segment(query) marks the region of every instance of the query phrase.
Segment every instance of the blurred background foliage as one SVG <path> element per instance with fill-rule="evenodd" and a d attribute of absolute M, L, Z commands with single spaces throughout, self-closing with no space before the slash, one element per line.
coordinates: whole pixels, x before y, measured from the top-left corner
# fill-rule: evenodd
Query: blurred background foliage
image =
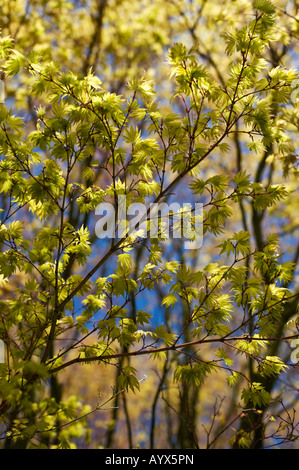
<path fill-rule="evenodd" d="M 83 77 L 91 70 L 101 79 L 106 89 L 113 93 L 128 95 L 127 84 L 131 79 L 144 75 L 154 80 L 161 105 L 170 112 L 175 105 L 177 113 L 183 112 L 177 103 L 173 105 L 168 101 L 175 90 L 175 82 L 169 79 L 168 51 L 174 43 L 181 42 L 194 49 L 197 56 L 217 82 L 224 85 L 230 77 L 232 58 L 225 53 L 224 34 L 248 23 L 255 13 L 250 0 L 110 0 L 50 0 L 0 0 L 0 27 L 2 36 L 10 36 L 14 41 L 14 47 L 26 55 L 35 52 L 41 55 L 41 65 L 55 60 L 62 69 Z M 82 407 L 78 414 L 87 413 L 88 426 L 80 419 L 67 436 L 80 448 L 182 448 L 205 447 L 227 448 L 234 445 L 233 437 L 243 418 L 240 402 L 240 382 L 234 387 L 228 387 L 224 371 L 210 375 L 204 385 L 194 387 L 173 382 L 173 357 L 170 351 L 165 359 L 154 363 L 144 361 L 143 356 L 123 360 L 138 370 L 140 392 L 118 393 L 117 378 L 120 368 L 102 365 L 76 365 L 63 371 L 60 376 L 51 379 L 50 392 L 55 399 L 72 400 L 73 396 L 81 398 Z M 290 192 L 286 199 L 261 214 L 256 211 L 250 202 L 237 204 L 225 230 L 218 238 L 217 245 L 226 240 L 237 230 L 249 230 L 258 248 L 262 248 L 267 232 L 279 232 L 284 259 L 293 261 L 297 265 L 299 254 L 298 130 L 299 126 L 298 108 L 287 104 L 276 109 L 278 118 L 291 136 L 293 143 L 284 157 L 276 158 L 276 148 L 271 146 L 251 152 L 245 146 L 250 140 L 250 136 L 237 130 L 230 135 L 230 150 L 225 152 L 218 148 L 201 164 L 201 177 L 206 179 L 217 174 L 232 175 L 245 170 L 258 182 L 275 184 L 283 182 Z M 266 446 L 297 447 L 287 435 L 297 436 L 293 414 L 298 402 L 299 381 L 292 364 L 287 372 L 267 385 L 279 399 L 263 413 L 263 419 L 267 427 Z M 275 36 L 263 55 L 270 67 L 298 68 L 299 7 L 295 0 L 276 0 Z M 36 106 L 40 106 L 40 99 L 28 94 L 33 78 L 24 70 L 16 76 L 5 79 L 7 101 L 26 122 L 28 132 L 36 126 Z M 149 309 L 170 331 L 182 329 L 188 314 L 183 304 L 177 304 L 175 310 L 161 308 L 161 301 L 168 292 L 168 287 L 161 287 L 133 301 L 130 308 L 133 313 L 138 308 Z M 177 259 L 195 272 L 215 260 L 221 263 L 213 234 L 206 233 L 203 247 L 197 251 L 184 251 L 179 239 L 163 245 L 165 260 Z M 81 214 L 75 207 L 69 218 L 73 226 L 78 228 L 84 223 L 92 229 L 94 222 L 89 214 Z M 1 299 L 13 298 L 16 288 L 25 281 L 20 273 L 12 283 L 1 285 Z M 272 347 L 271 355 L 278 355 L 288 362 L 292 351 L 288 344 L 282 342 Z M 293 334 L 293 325 L 285 326 L 297 308 L 293 304 L 291 312 L 285 312 L 283 324 L 277 325 L 278 333 Z M 143 246 L 133 252 L 136 273 L 143 262 Z M 85 161 L 75 168 L 77 181 L 87 181 L 84 176 Z M 238 356 L 238 369 L 247 370 L 250 364 L 248 357 Z M 102 185 L 105 175 L 100 170 L 93 176 L 93 184 Z M 182 200 L 190 197 L 186 184 L 181 184 L 178 191 Z M 94 253 L 102 249 L 95 236 L 93 242 Z M 297 267 L 291 288 L 298 290 Z M 96 406 L 107 400 L 107 405 L 89 414 Z M 285 427 L 280 423 L 277 430 L 277 416 L 282 416 Z M 106 276 L 108 267 L 104 265 L 99 275 Z M 1 208 L 6 208 L 7 202 L 2 194 Z M 204 359 L 206 350 L 200 351 L 196 350 Z M 189 355 L 195 351 L 190 345 Z M 241 442 L 241 448 L 249 443 Z M 185 341 L 191 340 L 186 333 Z"/>

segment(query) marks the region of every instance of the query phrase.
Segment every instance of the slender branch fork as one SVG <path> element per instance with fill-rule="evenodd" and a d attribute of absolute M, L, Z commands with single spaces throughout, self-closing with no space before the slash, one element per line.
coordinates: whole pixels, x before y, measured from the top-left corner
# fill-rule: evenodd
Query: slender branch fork
<path fill-rule="evenodd" d="M 175 351 L 186 348 L 191 346 L 209 343 L 226 343 L 232 341 L 238 341 L 242 340 L 251 341 L 286 341 L 299 338 L 299 332 L 298 334 L 281 337 L 259 337 L 246 335 L 234 336 L 229 336 L 199 339 L 194 341 L 157 348 L 150 348 L 127 352 L 106 355 L 92 356 L 87 358 L 79 356 L 61 365 L 49 369 L 49 373 L 53 374 L 71 365 L 78 363 L 85 363 L 97 361 L 105 361 L 119 358 L 154 354 L 160 352 Z"/>
<path fill-rule="evenodd" d="M 36 434 L 42 434 L 59 430 L 65 427 L 73 424 L 81 420 L 85 419 L 89 416 L 97 411 L 105 411 L 111 408 L 104 408 L 106 405 L 114 399 L 121 394 L 126 392 L 127 390 L 126 389 L 122 389 L 117 392 L 113 393 L 105 402 L 101 403 L 100 402 L 100 397 L 97 404 L 94 408 L 87 412 L 65 423 L 55 426 L 53 426 L 47 429 L 43 430 L 36 430 Z M 139 384 L 148 378 L 145 374 L 141 379 L 138 380 Z M 17 437 L 22 435 L 22 433 L 19 433 L 14 435 L 10 437 Z M 5 437 L 0 437 L 0 440 L 6 439 L 7 436 L 3 436 Z"/>

